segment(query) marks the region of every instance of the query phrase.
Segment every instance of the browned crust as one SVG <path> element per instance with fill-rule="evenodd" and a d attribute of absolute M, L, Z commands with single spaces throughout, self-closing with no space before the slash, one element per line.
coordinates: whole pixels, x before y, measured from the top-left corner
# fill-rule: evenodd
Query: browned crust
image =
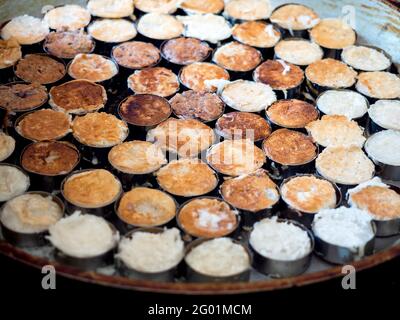
<path fill-rule="evenodd" d="M 177 116 L 181 118 L 186 119 L 196 118 L 203 121 L 209 121 L 213 120 L 217 118 L 223 113 L 224 109 L 224 102 L 215 93 L 203 92 L 198 92 L 191 90 L 189 90 L 182 93 L 177 93 L 170 101 L 171 106 L 174 112 Z"/>
<path fill-rule="evenodd" d="M 280 129 L 273 132 L 263 143 L 263 150 L 270 159 L 284 165 L 299 165 L 307 163 L 314 159 L 317 154 L 317 148 L 314 144 L 311 137 L 297 131 L 285 129 Z"/>
<path fill-rule="evenodd" d="M 177 76 L 170 70 L 166 68 L 162 67 L 155 67 L 151 68 L 147 68 L 136 72 L 128 77 L 128 87 L 137 94 L 153 94 L 165 97 L 169 96 L 173 94 L 179 90 L 179 82 Z"/>
<path fill-rule="evenodd" d="M 220 12 L 224 7 L 224 1 L 222 0 L 186 0 L 181 3 L 181 8 L 188 10 L 199 11 L 207 13 L 212 13 L 216 14 Z"/>
<path fill-rule="evenodd" d="M 93 51 L 95 46 L 95 43 L 88 34 L 78 31 L 60 31 L 56 32 L 50 32 L 47 36 L 45 40 L 44 47 L 45 51 L 55 56 L 62 58 L 69 59 L 80 53 L 89 53 Z"/>
<path fill-rule="evenodd" d="M 46 87 L 39 84 L 34 83 L 30 84 L 20 83 L 13 83 L 15 84 L 0 85 L 0 107 L 7 109 L 11 111 L 23 111 L 35 108 L 40 106 L 44 104 L 47 100 L 48 96 Z"/>
<path fill-rule="evenodd" d="M 30 144 L 24 151 L 21 158 L 21 164 L 24 169 L 28 171 L 44 175 L 53 175 L 66 174 L 72 171 L 79 161 L 79 152 L 74 146 L 65 142 L 47 141 Z M 50 157 L 52 161 L 48 161 Z"/>
<path fill-rule="evenodd" d="M 290 206 L 299 211 L 313 214 L 324 208 L 334 208 L 338 200 L 334 186 L 329 181 L 310 175 L 308 175 L 295 177 L 285 182 L 281 187 L 281 195 L 284 201 Z M 308 193 L 307 200 L 303 200 L 298 194 Z"/>
<path fill-rule="evenodd" d="M 303 128 L 309 123 L 317 119 L 318 119 L 319 114 L 316 108 L 311 104 L 301 100 L 295 99 L 289 99 L 287 100 L 280 100 L 271 105 L 266 111 L 266 113 L 270 121 L 278 125 L 289 128 Z"/>
<path fill-rule="evenodd" d="M 115 47 L 112 51 L 112 55 L 115 60 L 118 64 L 127 68 L 140 68 L 149 67 L 155 65 L 160 59 L 160 52 L 157 47 L 152 44 L 138 41 L 132 41 L 123 43 Z"/>
<path fill-rule="evenodd" d="M 237 226 L 238 219 L 236 214 L 226 202 L 216 198 L 197 198 L 189 202 L 182 206 L 178 214 L 178 221 L 183 230 L 194 236 L 204 238 L 211 238 L 224 236 L 232 232 Z M 200 226 L 196 223 L 200 218 L 200 211 L 206 211 L 211 212 L 215 215 L 220 216 L 221 220 L 218 224 L 218 229 L 212 229 L 207 226 Z"/>
<path fill-rule="evenodd" d="M 186 38 L 182 37 L 180 38 L 172 39 L 165 42 L 161 49 L 163 57 L 167 60 L 173 63 L 183 65 L 189 64 L 191 63 L 204 61 L 208 56 L 212 50 L 206 42 L 193 38 Z"/>
<path fill-rule="evenodd" d="M 53 83 L 63 78 L 66 72 L 66 69 L 64 64 L 49 56 L 40 54 L 29 54 L 25 55 L 23 59 L 19 60 L 15 67 L 15 74 L 20 78 L 28 82 L 33 82 L 43 84 Z"/>
<path fill-rule="evenodd" d="M 287 3 L 277 8 L 271 15 L 270 20 L 287 29 L 287 25 L 291 25 L 292 30 L 305 30 L 308 28 L 303 27 L 303 23 L 298 23 L 302 20 L 298 19 L 302 16 L 308 16 L 311 20 L 320 18 L 317 13 L 312 9 L 304 5 L 295 3 Z"/>
<path fill-rule="evenodd" d="M 14 65 L 22 57 L 22 52 L 21 47 L 18 42 L 14 39 L 12 38 L 8 40 L 1 40 L 0 38 L 0 70 L 6 68 L 8 68 Z"/>
<path fill-rule="evenodd" d="M 253 173 L 245 176 L 226 180 L 221 186 L 220 191 L 223 199 L 235 207 L 239 209 L 255 212 L 272 207 L 279 199 L 279 193 L 275 184 L 269 177 L 266 171 L 261 168 Z M 276 198 L 272 199 L 268 197 L 266 191 L 267 189 L 275 191 Z"/>
<path fill-rule="evenodd" d="M 344 88 L 352 86 L 355 82 L 358 73 L 344 63 L 334 59 L 328 58 L 321 60 L 317 61 L 309 65 L 306 69 L 305 73 L 308 80 L 321 86 L 336 88 Z"/>
<path fill-rule="evenodd" d="M 126 138 L 128 130 L 126 123 L 111 114 L 102 112 L 100 113 L 89 113 L 83 116 L 75 117 L 72 125 L 73 135 L 80 143 L 91 146 L 104 147 L 110 147 L 122 142 Z"/>
<path fill-rule="evenodd" d="M 255 80 L 262 83 L 270 85 L 273 89 L 278 90 L 285 90 L 297 87 L 303 82 L 304 78 L 304 73 L 301 68 L 289 63 L 285 63 L 291 68 L 285 75 L 283 65 L 279 62 L 275 60 L 267 60 L 255 69 L 254 76 Z"/>
<path fill-rule="evenodd" d="M 168 163 L 161 149 L 156 145 L 146 141 L 138 140 L 133 140 L 119 144 L 113 147 L 108 154 L 108 161 L 114 168 L 121 172 L 131 174 L 145 174 L 153 172 L 161 167 L 162 165 Z"/>
<path fill-rule="evenodd" d="M 245 112 L 231 112 L 224 115 L 218 119 L 215 126 L 216 130 L 219 134 L 225 138 L 232 139 L 250 139 L 257 141 L 267 138 L 271 132 L 271 128 L 267 121 L 257 114 Z M 246 130 L 249 131 L 247 135 Z"/>
<path fill-rule="evenodd" d="M 141 126 L 152 126 L 156 125 L 165 120 L 170 116 L 171 112 L 171 108 L 167 100 L 161 97 L 155 95 L 145 94 L 137 94 L 139 95 L 130 96 L 123 101 L 120 106 L 119 109 L 120 116 L 126 121 L 131 124 Z"/>
<path fill-rule="evenodd" d="M 118 206 L 118 216 L 124 221 L 129 224 L 137 226 L 155 226 L 164 224 L 171 220 L 176 215 L 176 204 L 173 198 L 167 194 L 159 190 L 142 187 L 137 187 L 124 194 L 121 199 Z M 148 212 L 153 212 L 153 214 L 148 214 Z"/>
<path fill-rule="evenodd" d="M 217 64 L 224 68 L 228 70 L 239 72 L 246 72 L 252 70 L 257 67 L 262 60 L 261 52 L 252 47 L 235 41 L 227 44 L 217 49 L 214 54 L 213 59 Z M 235 47 L 234 53 L 230 50 Z"/>
<path fill-rule="evenodd" d="M 247 21 L 240 24 L 235 25 L 232 30 L 232 35 L 235 39 L 244 43 L 252 46 L 264 48 L 273 47 L 279 40 L 281 36 L 280 32 L 273 27 L 273 33 L 276 37 L 271 37 L 265 30 L 268 25 L 266 23 L 259 21 Z"/>
<path fill-rule="evenodd" d="M 261 149 L 254 145 L 254 143 L 249 140 L 239 139 L 233 140 L 226 140 L 211 147 L 207 152 L 206 158 L 209 165 L 217 171 L 225 175 L 234 176 L 239 176 L 243 174 L 248 174 L 262 167 L 266 160 L 265 154 Z"/>
<path fill-rule="evenodd" d="M 340 19 L 324 19 L 310 31 L 310 35 L 311 39 L 322 47 L 333 49 L 342 49 L 349 46 L 354 44 L 356 41 L 356 34 L 354 30 Z"/>
<path fill-rule="evenodd" d="M 180 79 L 183 85 L 187 86 L 186 87 L 195 91 L 216 91 L 217 87 L 207 88 L 204 80 L 211 80 L 216 79 L 229 80 L 230 78 L 229 74 L 226 70 L 221 67 L 214 64 L 208 63 L 196 63 L 186 66 L 181 69 L 180 75 Z"/>
<path fill-rule="evenodd" d="M 111 203 L 118 197 L 121 191 L 121 184 L 109 171 L 102 169 L 92 169 L 75 173 L 66 179 L 63 185 L 63 196 L 69 201 L 78 206 L 92 208 L 102 207 Z"/>
<path fill-rule="evenodd" d="M 183 159 L 185 160 L 172 161 L 155 173 L 157 181 L 162 189 L 172 194 L 180 196 L 197 196 L 206 194 L 213 190 L 218 185 L 218 180 L 214 171 L 206 164 L 198 159 Z"/>
<path fill-rule="evenodd" d="M 391 189 L 378 186 L 369 186 L 357 192 L 352 194 L 351 197 L 352 200 L 358 207 L 371 213 L 377 217 L 393 219 L 397 219 L 400 218 L 400 194 L 395 191 Z"/>
<path fill-rule="evenodd" d="M 81 113 L 95 111 L 103 107 L 107 100 L 106 92 L 103 86 L 87 80 L 73 80 L 54 87 L 50 88 L 50 105 L 56 109 L 60 109 L 67 112 L 77 110 L 82 111 L 77 113 Z"/>
<path fill-rule="evenodd" d="M 77 79 L 82 79 L 89 80 L 95 82 L 101 82 L 109 79 L 115 76 L 118 72 L 118 67 L 116 63 L 111 59 L 107 57 L 101 55 L 95 54 L 80 54 L 75 56 L 69 65 L 68 69 L 68 73 L 72 78 Z"/>
<path fill-rule="evenodd" d="M 212 145 L 215 139 L 214 131 L 207 125 L 195 119 L 183 119 L 169 118 L 153 129 L 149 130 L 146 137 L 147 141 L 154 142 L 164 150 L 168 150 L 172 152 L 177 152 L 182 157 L 190 157 L 197 156 L 198 154 Z"/>
<path fill-rule="evenodd" d="M 22 118 L 18 123 L 16 130 L 23 136 L 28 139 L 36 141 L 51 140 L 56 140 L 61 138 L 68 134 L 70 130 L 71 121 L 69 116 L 63 112 L 55 111 L 51 109 L 43 109 L 26 114 Z"/>

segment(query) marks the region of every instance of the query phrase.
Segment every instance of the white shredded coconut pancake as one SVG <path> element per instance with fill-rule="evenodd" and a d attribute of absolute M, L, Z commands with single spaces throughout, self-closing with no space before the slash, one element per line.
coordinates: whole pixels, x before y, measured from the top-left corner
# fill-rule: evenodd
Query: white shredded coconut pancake
<path fill-rule="evenodd" d="M 13 38 L 17 40 L 19 44 L 28 45 L 36 43 L 42 41 L 46 37 L 49 32 L 49 28 L 48 24 L 44 21 L 38 18 L 27 15 L 23 15 L 14 18 L 4 26 L 1 30 L 1 37 L 6 40 Z"/>
<path fill-rule="evenodd" d="M 72 31 L 80 29 L 86 27 L 89 23 L 91 19 L 90 12 L 84 8 L 77 5 L 72 4 L 54 8 L 46 13 L 43 19 L 48 24 L 51 29 L 60 30 L 68 30 Z"/>
<path fill-rule="evenodd" d="M 296 65 L 305 66 L 315 62 L 323 58 L 323 51 L 319 45 L 315 43 L 305 40 L 296 39 L 292 40 L 290 38 L 281 41 L 275 46 L 274 50 L 277 57 L 285 61 Z"/>
<path fill-rule="evenodd" d="M 221 95 L 222 100 L 228 105 L 234 109 L 239 111 L 254 112 L 258 112 L 263 110 L 274 102 L 276 101 L 276 95 L 270 86 L 262 83 L 244 80 L 237 80 L 226 85 L 223 89 Z"/>
<path fill-rule="evenodd" d="M 45 196 L 38 194 L 30 193 L 18 196 L 8 201 L 3 208 L 0 217 L 1 223 L 9 229 L 16 232 L 28 234 L 44 232 L 51 226 L 55 224 L 58 220 L 62 218 L 63 211 L 59 205 L 49 196 Z"/>
<path fill-rule="evenodd" d="M 256 20 L 267 19 L 270 17 L 272 10 L 271 5 L 269 0 L 229 0 L 231 1 L 226 1 L 224 15 L 225 15 L 234 19 L 245 20 L 252 20 L 250 21 Z"/>
<path fill-rule="evenodd" d="M 184 31 L 184 27 L 182 23 L 172 15 L 156 13 L 149 13 L 142 16 L 138 22 L 137 26 L 138 32 L 147 37 L 153 39 L 162 40 L 171 39 L 180 36 Z"/>
<path fill-rule="evenodd" d="M 356 92 L 348 90 L 328 90 L 323 93 L 317 100 L 317 106 L 319 110 L 328 115 L 343 115 L 351 119 L 356 119 L 361 117 L 367 112 L 368 108 L 367 100 L 360 94 Z"/>
<path fill-rule="evenodd" d="M 371 225 L 371 218 L 366 212 L 356 208 L 340 207 L 336 209 L 325 209 L 320 211 L 315 217 L 312 226 L 312 230 L 317 237 L 330 244 L 355 250 L 363 246 L 374 237 L 374 231 Z"/>
<path fill-rule="evenodd" d="M 366 181 L 372 178 L 374 174 L 375 168 L 374 164 L 358 146 L 350 145 L 352 146 L 342 146 L 328 147 L 322 151 L 316 160 L 316 169 L 325 178 L 333 182 L 348 185 L 355 185 Z"/>
<path fill-rule="evenodd" d="M 343 61 L 347 64 L 351 66 L 356 69 L 364 71 L 379 71 L 384 70 L 390 67 L 391 63 L 390 59 L 383 53 L 376 49 L 363 46 L 348 46 L 350 47 L 344 48 L 341 56 Z"/>
<path fill-rule="evenodd" d="M 386 131 L 381 131 L 371 136 L 367 141 L 365 145 L 365 149 L 367 153 L 371 158 L 384 164 L 396 166 L 400 166 L 400 131 L 392 130 L 384 130 Z"/>
<path fill-rule="evenodd" d="M 120 42 L 127 41 L 135 37 L 137 33 L 135 26 L 132 22 L 125 19 L 100 19 L 102 20 L 97 20 L 90 24 L 88 28 L 88 33 L 94 38 L 101 41 L 106 42 Z"/>
<path fill-rule="evenodd" d="M 400 194 L 381 181 L 380 177 L 374 177 L 374 178 L 361 184 L 354 188 L 349 190 L 347 194 L 348 198 L 348 203 L 352 206 L 364 210 L 370 214 L 374 220 L 385 221 L 396 219 L 400 219 Z"/>
<path fill-rule="evenodd" d="M 370 119 L 380 126 L 386 129 L 400 130 L 400 100 L 379 100 L 369 108 L 368 112 Z"/>
<path fill-rule="evenodd" d="M 184 24 L 185 28 L 183 35 L 187 37 L 192 37 L 208 41 L 212 43 L 216 43 L 225 39 L 229 38 L 231 35 L 231 27 L 229 23 L 221 16 L 216 15 L 212 14 L 207 14 L 203 15 L 197 14 L 196 15 L 184 16 L 177 16 L 177 19 Z"/>
<path fill-rule="evenodd" d="M 78 211 L 73 214 L 60 220 L 54 225 L 49 228 L 50 235 L 47 239 L 59 250 L 69 256 L 79 258 L 89 258 L 98 256 L 103 254 L 114 248 L 119 240 L 119 233 L 111 228 L 109 223 L 101 217 L 87 214 L 83 215 Z"/>
<path fill-rule="evenodd" d="M 311 253 L 312 248 L 311 241 L 306 231 L 295 225 L 287 222 L 279 222 L 276 217 L 272 218 L 264 219 L 256 223 L 253 230 L 250 235 L 250 244 L 254 250 L 263 256 L 270 259 L 285 261 L 291 261 L 300 259 Z"/>
<path fill-rule="evenodd" d="M 134 0 L 134 4 L 137 9 L 147 13 L 160 13 L 169 14 L 173 13 L 177 10 L 178 6 L 178 4 L 183 1 L 181 0 Z"/>
<path fill-rule="evenodd" d="M 315 142 L 324 147 L 333 146 L 340 146 L 355 145 L 361 147 L 363 146 L 366 139 L 363 134 L 363 129 L 353 120 L 349 120 L 347 117 L 339 115 L 325 115 L 319 120 L 313 121 L 306 125 L 307 130 Z"/>
<path fill-rule="evenodd" d="M 13 166 L 9 165 L 0 165 L 0 202 L 6 201 L 16 196 L 23 194 L 28 188 L 30 184 L 29 177 L 25 174 L 19 169 Z"/>
<path fill-rule="evenodd" d="M 15 146 L 15 139 L 12 137 L 0 131 L 0 161 L 2 161 L 6 159 L 14 152 Z"/>
<path fill-rule="evenodd" d="M 400 98 L 400 79 L 399 75 L 387 72 L 379 71 L 374 72 L 363 72 L 358 75 L 358 81 L 356 84 L 356 89 L 361 93 L 369 97 L 379 99 L 393 99 Z"/>
<path fill-rule="evenodd" d="M 156 273 L 166 271 L 178 265 L 184 255 L 184 244 L 180 236 L 179 230 L 175 228 L 167 229 L 160 233 L 154 233 L 141 231 L 133 232 L 131 236 L 123 238 L 119 245 L 119 251 L 116 257 L 120 259 L 127 267 L 139 272 L 148 273 Z"/>
<path fill-rule="evenodd" d="M 196 246 L 186 255 L 185 260 L 190 267 L 197 272 L 207 276 L 224 277 L 236 275 L 242 273 L 250 268 L 250 260 L 249 255 L 245 249 L 240 245 L 233 242 L 232 239 L 224 237 L 206 241 Z"/>
<path fill-rule="evenodd" d="M 117 18 L 126 17 L 132 15 L 134 10 L 134 5 L 133 0 L 88 0 L 87 8 L 92 15 L 105 18 Z"/>

